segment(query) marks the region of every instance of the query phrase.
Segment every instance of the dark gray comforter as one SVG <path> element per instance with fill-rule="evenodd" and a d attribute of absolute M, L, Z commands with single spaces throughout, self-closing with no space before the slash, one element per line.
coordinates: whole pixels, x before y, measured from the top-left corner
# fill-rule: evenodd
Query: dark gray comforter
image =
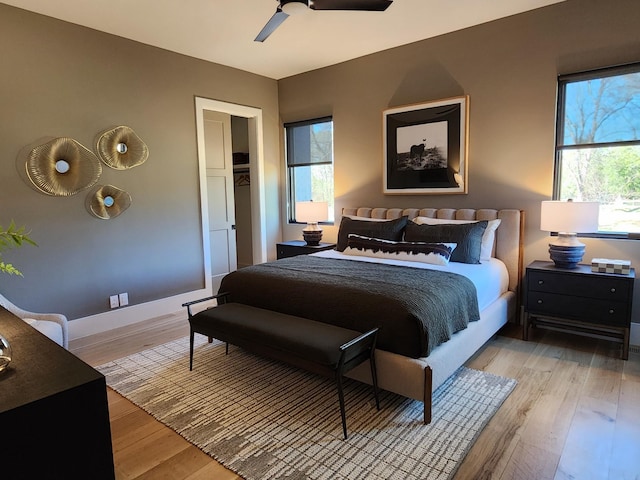
<path fill-rule="evenodd" d="M 348 260 L 341 260 L 303 255 L 240 269 L 224 276 L 219 292 L 230 292 L 232 301 L 324 322 L 363 332 L 375 326 L 379 327 L 378 348 L 414 358 L 426 356 L 438 345 L 448 340 L 452 334 L 465 328 L 469 322 L 480 319 L 475 286 L 469 279 L 460 275 L 446 272 Z"/>

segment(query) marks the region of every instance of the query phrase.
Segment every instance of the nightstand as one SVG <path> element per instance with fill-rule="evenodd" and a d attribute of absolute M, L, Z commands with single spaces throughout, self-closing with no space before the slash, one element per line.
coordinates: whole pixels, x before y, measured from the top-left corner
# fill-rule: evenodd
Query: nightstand
<path fill-rule="evenodd" d="M 622 343 L 622 359 L 628 359 L 632 302 L 635 273 L 634 269 L 627 275 L 601 273 L 591 272 L 591 265 L 579 265 L 574 269 L 564 269 L 555 267 L 554 262 L 534 261 L 526 268 L 523 328 L 523 339 L 528 341 L 529 327 L 534 326 L 572 332 L 578 334 L 612 339 Z"/>
<path fill-rule="evenodd" d="M 320 242 L 320 244 L 316 246 L 307 245 L 304 240 L 294 240 L 280 243 L 277 244 L 277 259 L 279 259 L 314 253 L 321 251 L 334 249 L 337 245 L 334 243 L 326 243 Z"/>

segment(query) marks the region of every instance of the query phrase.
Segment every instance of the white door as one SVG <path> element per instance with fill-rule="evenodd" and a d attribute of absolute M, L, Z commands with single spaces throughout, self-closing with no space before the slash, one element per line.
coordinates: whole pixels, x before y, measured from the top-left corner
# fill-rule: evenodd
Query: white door
<path fill-rule="evenodd" d="M 267 261 L 266 221 L 264 191 L 264 165 L 262 113 L 260 109 L 195 96 L 196 129 L 197 137 L 199 182 L 201 201 L 205 291 L 217 294 L 221 278 L 227 273 L 237 268 L 236 247 L 236 233 L 233 227 L 235 220 L 230 120 L 232 115 L 248 119 L 251 182 L 250 186 L 253 264 Z"/>
<path fill-rule="evenodd" d="M 209 236 L 211 283 L 213 293 L 217 293 L 223 276 L 237 269 L 234 191 L 231 133 L 231 118 L 229 114 L 205 110 L 203 116 L 207 195 L 208 227 Z"/>

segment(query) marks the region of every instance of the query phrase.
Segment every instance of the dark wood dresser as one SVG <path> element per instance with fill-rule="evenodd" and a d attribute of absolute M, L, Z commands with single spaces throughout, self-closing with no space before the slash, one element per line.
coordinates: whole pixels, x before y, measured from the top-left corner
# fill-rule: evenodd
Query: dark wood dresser
<path fill-rule="evenodd" d="M 634 269 L 627 275 L 591 272 L 591 265 L 579 265 L 573 269 L 556 268 L 553 262 L 534 261 L 526 269 L 525 301 L 523 324 L 523 339 L 527 341 L 530 326 L 536 326 L 574 332 L 580 334 L 613 339 L 622 343 L 622 359 L 628 359 L 632 303 L 635 274 Z"/>
<path fill-rule="evenodd" d="M 0 375 L 0 472 L 4 479 L 115 479 L 105 378 L 102 374 L 0 306 L 0 332 L 10 343 L 13 352 L 11 364 Z"/>

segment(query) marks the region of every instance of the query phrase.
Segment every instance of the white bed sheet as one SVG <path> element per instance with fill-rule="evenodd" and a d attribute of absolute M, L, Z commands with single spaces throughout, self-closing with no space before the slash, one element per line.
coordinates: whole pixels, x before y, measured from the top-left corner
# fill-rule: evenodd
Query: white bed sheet
<path fill-rule="evenodd" d="M 332 249 L 312 254 L 314 256 L 329 258 L 387 264 L 426 269 L 446 271 L 462 275 L 470 279 L 476 288 L 478 299 L 479 310 L 482 311 L 508 290 L 508 272 L 504 263 L 500 259 L 492 258 L 479 264 L 470 264 L 451 262 L 445 266 L 416 262 L 360 256 L 348 255 Z"/>

